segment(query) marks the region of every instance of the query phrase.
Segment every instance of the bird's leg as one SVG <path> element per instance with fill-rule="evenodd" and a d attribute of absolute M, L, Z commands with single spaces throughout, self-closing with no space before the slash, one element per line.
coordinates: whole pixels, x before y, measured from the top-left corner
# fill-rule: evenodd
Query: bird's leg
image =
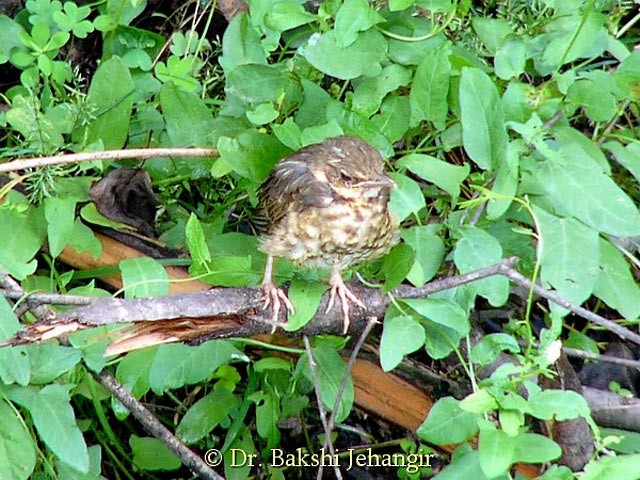
<path fill-rule="evenodd" d="M 264 292 L 265 301 L 263 306 L 263 310 L 272 305 L 272 317 L 271 321 L 272 325 L 272 333 L 274 333 L 277 326 L 284 326 L 278 321 L 281 304 L 284 303 L 288 312 L 293 315 L 294 309 L 293 305 L 281 288 L 276 287 L 273 281 L 273 268 L 274 258 L 272 255 L 268 255 L 262 284 L 262 288 Z"/>
<path fill-rule="evenodd" d="M 350 290 L 344 282 L 339 268 L 334 268 L 331 273 L 330 280 L 331 291 L 327 309 L 324 313 L 328 313 L 334 305 L 336 295 L 340 297 L 343 317 L 343 333 L 346 334 L 350 325 L 349 310 L 349 300 L 362 308 L 366 310 L 366 307 L 360 299 Z"/>

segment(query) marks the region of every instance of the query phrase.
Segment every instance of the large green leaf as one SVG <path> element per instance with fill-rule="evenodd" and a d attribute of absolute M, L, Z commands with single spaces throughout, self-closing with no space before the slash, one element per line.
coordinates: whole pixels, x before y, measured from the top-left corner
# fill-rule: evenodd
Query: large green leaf
<path fill-rule="evenodd" d="M 526 166 L 537 182 L 537 188 L 542 189 L 552 203 L 554 209 L 560 214 L 575 217 L 600 232 L 621 236 L 640 235 L 640 214 L 633 202 L 627 195 L 602 169 L 591 157 L 585 155 L 569 158 L 556 151 L 549 150 L 544 152 L 548 159 L 542 162 L 530 163 Z"/>
<path fill-rule="evenodd" d="M 449 79 L 451 68 L 449 57 L 451 53 L 450 43 L 443 42 L 428 51 L 416 70 L 410 93 L 411 116 L 410 121 L 410 126 L 416 126 L 423 120 L 429 120 L 439 129 L 443 129 L 449 107 L 447 100 L 449 88 Z"/>
<path fill-rule="evenodd" d="M 212 340 L 198 346 L 190 346 L 178 344 L 163 345 L 159 347 L 150 369 L 149 378 L 149 384 L 155 392 L 161 393 L 169 389 L 173 389 L 203 381 L 215 372 L 220 366 L 233 360 L 242 360 L 247 358 L 229 342 L 222 340 Z"/>
<path fill-rule="evenodd" d="M 358 34 L 355 42 L 346 47 L 341 47 L 336 36 L 336 31 L 332 30 L 322 34 L 315 34 L 297 51 L 302 55 L 314 66 L 324 73 L 331 76 L 345 80 L 353 79 L 362 76 L 374 76 L 379 74 L 381 70 L 381 62 L 385 59 L 387 44 L 383 36 L 376 30 L 372 29 Z"/>
<path fill-rule="evenodd" d="M 504 115 L 498 93 L 495 85 L 488 75 L 476 68 L 463 68 L 460 83 L 460 102 L 462 129 L 464 148 L 475 163 L 482 169 L 491 169 L 506 163 L 506 158 L 508 138 L 504 123 Z"/>
<path fill-rule="evenodd" d="M 415 320 L 409 316 L 396 316 L 396 317 L 385 319 L 383 334 L 380 343 L 380 362 L 384 371 L 389 371 L 394 369 L 402 360 L 405 356 L 417 350 L 424 345 L 425 337 L 425 329 Z"/>
<path fill-rule="evenodd" d="M 502 248 L 495 238 L 483 230 L 472 226 L 466 226 L 460 229 L 462 236 L 456 244 L 454 251 L 454 262 L 462 274 L 496 263 L 502 259 Z M 500 306 L 507 300 L 509 293 L 509 281 L 503 276 L 493 276 L 473 283 L 479 294 L 487 299 L 493 306 Z"/>
<path fill-rule="evenodd" d="M 106 149 L 121 149 L 126 142 L 132 110 L 134 86 L 129 69 L 119 57 L 114 56 L 100 64 L 92 79 L 88 94 L 88 100 L 95 109 L 96 118 L 84 129 L 75 136 L 78 141 L 83 140 L 87 145 L 100 140 Z"/>
<path fill-rule="evenodd" d="M 213 118 L 211 112 L 204 102 L 196 93 L 183 90 L 170 82 L 162 85 L 159 98 L 171 146 L 175 147 L 198 146 L 210 146 L 209 139 L 213 132 Z"/>
<path fill-rule="evenodd" d="M 600 257 L 600 268 L 593 291 L 596 296 L 606 302 L 609 306 L 618 310 L 625 319 L 634 319 L 640 316 L 640 288 L 631 272 L 630 267 L 623 255 L 614 245 L 600 237 L 599 241 Z"/>
<path fill-rule="evenodd" d="M 4 400 L 0 400 L 0 440 L 0 478 L 15 480 L 25 480 L 30 478 L 35 466 L 36 454 L 34 442 L 27 428 L 17 415 L 15 410 Z"/>
<path fill-rule="evenodd" d="M 329 411 L 333 410 L 339 389 L 346 371 L 346 366 L 344 361 L 333 345 L 327 341 L 319 341 L 317 345 L 312 350 L 316 365 L 318 381 L 322 402 Z M 337 422 L 343 421 L 349 414 L 352 408 L 354 400 L 354 387 L 352 379 L 348 378 L 347 384 L 335 415 Z M 309 369 L 307 357 L 304 357 L 305 375 L 310 381 L 313 381 L 313 377 Z"/>
<path fill-rule="evenodd" d="M 72 234 L 74 230 L 74 226 L 76 199 L 68 197 L 66 198 L 50 197 L 45 200 L 44 209 L 45 216 L 47 223 L 47 231 L 50 253 L 54 258 L 58 256 L 71 239 Z"/>
<path fill-rule="evenodd" d="M 70 404 L 69 391 L 73 385 L 52 384 L 39 389 L 24 387 L 9 391 L 9 397 L 27 409 L 31 415 L 33 422 L 40 437 L 50 450 L 62 461 L 80 472 L 88 473 L 89 465 L 89 457 L 86 443 L 76 422 L 74 412 Z"/>
<path fill-rule="evenodd" d="M 552 285 L 561 296 L 572 302 L 579 304 L 588 298 L 592 293 L 599 274 L 600 256 L 598 233 L 591 228 L 572 218 L 559 218 L 552 215 L 540 208 L 534 206 L 534 211 L 538 220 L 543 244 L 541 277 L 542 281 Z"/>
<path fill-rule="evenodd" d="M 146 298 L 150 297 L 168 295 L 169 291 L 169 279 L 166 271 L 162 265 L 157 261 L 149 257 L 137 257 L 120 261 L 119 267 L 122 277 L 124 288 L 126 298 Z"/>

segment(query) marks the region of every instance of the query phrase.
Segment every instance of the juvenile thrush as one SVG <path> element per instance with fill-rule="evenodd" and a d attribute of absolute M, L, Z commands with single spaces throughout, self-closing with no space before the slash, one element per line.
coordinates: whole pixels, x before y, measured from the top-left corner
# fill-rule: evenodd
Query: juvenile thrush
<path fill-rule="evenodd" d="M 260 188 L 259 198 L 267 229 L 261 238 L 260 249 L 268 256 L 262 284 L 265 294 L 265 308 L 272 304 L 272 323 L 276 325 L 283 302 L 289 312 L 293 312 L 293 306 L 283 291 L 274 285 L 272 276 L 274 257 L 288 258 L 297 266 L 331 268 L 330 283 L 331 289 L 327 312 L 333 307 L 337 295 L 341 302 L 344 330 L 346 334 L 350 323 L 349 308 L 350 301 L 365 309 L 365 305 L 355 296 L 342 279 L 342 271 L 347 267 L 382 256 L 399 241 L 398 224 L 387 208 L 393 182 L 383 171 L 384 163 L 379 151 L 358 138 L 339 136 L 304 148 L 280 161 Z"/>

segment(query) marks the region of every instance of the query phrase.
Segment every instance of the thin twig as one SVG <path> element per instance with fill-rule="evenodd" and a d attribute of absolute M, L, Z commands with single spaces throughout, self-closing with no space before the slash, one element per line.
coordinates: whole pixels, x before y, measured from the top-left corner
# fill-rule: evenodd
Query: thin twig
<path fill-rule="evenodd" d="M 423 298 L 434 293 L 453 288 L 495 275 L 504 275 L 505 269 L 512 269 L 519 259 L 515 256 L 504 259 L 500 262 L 465 274 L 445 278 L 433 281 L 421 287 L 411 287 L 407 285 L 401 285 L 392 290 L 392 295 L 397 298 L 408 299 L 419 298 Z"/>
<path fill-rule="evenodd" d="M 640 361 L 617 357 L 604 354 L 598 354 L 582 350 L 567 347 L 563 347 L 563 352 L 569 357 L 598 361 L 600 362 L 614 364 L 637 369 L 640 370 Z"/>
<path fill-rule="evenodd" d="M 11 300 L 16 300 L 25 301 L 31 304 L 39 305 L 43 304 L 56 305 L 72 305 L 77 306 L 88 305 L 95 301 L 97 297 L 87 297 L 78 295 L 43 293 L 26 293 L 10 289 L 2 288 L 0 291 L 0 295 Z"/>
<path fill-rule="evenodd" d="M 176 456 L 178 456 L 184 465 L 201 478 L 207 480 L 224 480 L 224 477 L 218 474 L 213 470 L 199 457 L 182 442 L 170 431 L 121 384 L 115 377 L 106 371 L 103 371 L 96 375 L 96 379 L 118 399 L 145 428 L 149 432 L 164 443 Z"/>
<path fill-rule="evenodd" d="M 328 447 L 333 459 L 335 457 L 335 449 L 333 443 L 330 439 L 330 432 L 327 419 L 326 411 L 321 398 L 320 385 L 317 370 L 317 366 L 311 347 L 308 336 L 304 334 L 303 341 L 308 358 L 309 366 L 313 380 L 314 390 L 321 420 L 325 434 L 325 443 L 329 437 Z M 338 465 L 334 465 L 334 472 L 337 479 L 341 480 L 342 476 Z M 321 473 L 322 465 L 317 473 Z M 318 477 L 319 480 L 322 477 Z"/>
<path fill-rule="evenodd" d="M 533 288 L 534 292 L 541 297 L 545 298 L 570 311 L 590 321 L 607 329 L 616 334 L 621 338 L 640 345 L 640 336 L 626 328 L 621 326 L 614 322 L 592 312 L 582 307 L 576 305 L 537 284 L 532 284 L 531 280 L 521 274 L 510 266 L 503 264 L 499 264 L 500 273 L 516 283 L 528 289 Z"/>
<path fill-rule="evenodd" d="M 70 164 L 98 160 L 145 159 L 155 157 L 218 157 L 219 153 L 216 149 L 198 148 L 149 148 L 147 149 L 111 150 L 59 155 L 46 157 L 38 157 L 16 160 L 0 164 L 0 173 L 3 173 L 27 169 L 64 164 Z"/>
<path fill-rule="evenodd" d="M 327 428 L 330 433 L 334 429 L 336 414 L 350 378 L 351 378 L 351 371 L 357 359 L 358 354 L 364 344 L 366 339 L 375 325 L 379 323 L 375 317 L 370 317 L 368 320 L 366 325 L 353 349 L 346 365 L 344 374 L 336 396 L 332 411 L 329 417 Z M 323 448 L 328 448 L 330 441 L 330 435 L 325 435 L 325 438 Z M 324 465 L 320 464 L 317 478 L 321 480 Z"/>

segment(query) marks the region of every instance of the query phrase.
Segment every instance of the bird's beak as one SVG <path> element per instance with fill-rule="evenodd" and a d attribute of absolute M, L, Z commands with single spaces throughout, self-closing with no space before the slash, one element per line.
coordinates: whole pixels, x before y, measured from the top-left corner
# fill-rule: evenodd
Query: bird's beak
<path fill-rule="evenodd" d="M 362 188 L 379 187 L 384 187 L 395 188 L 396 186 L 395 182 L 391 178 L 384 174 L 382 174 L 373 180 L 358 182 L 358 186 Z"/>

